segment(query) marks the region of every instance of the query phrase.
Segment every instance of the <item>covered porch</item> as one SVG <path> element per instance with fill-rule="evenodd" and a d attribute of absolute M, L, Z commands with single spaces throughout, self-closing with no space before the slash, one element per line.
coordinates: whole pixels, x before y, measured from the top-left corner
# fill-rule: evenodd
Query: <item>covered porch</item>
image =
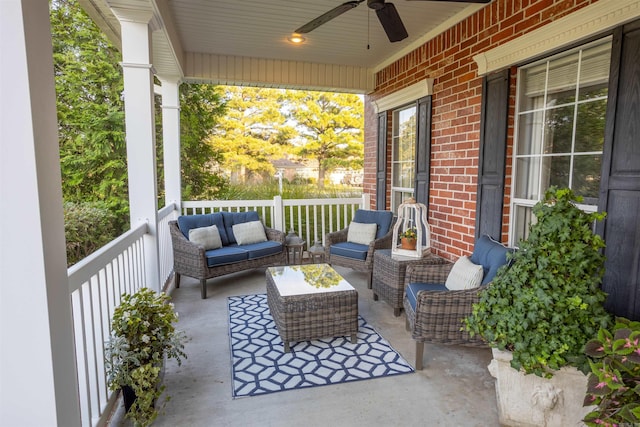
<path fill-rule="evenodd" d="M 391 146 L 386 144 L 388 118 L 394 108 L 418 99 L 421 117 L 429 117 L 427 133 L 418 135 L 428 148 L 416 156 L 415 192 L 429 204 L 436 252 L 449 260 L 470 252 L 484 212 L 475 202 L 485 190 L 494 196 L 490 213 L 500 235 L 507 236 L 509 224 L 510 175 L 495 182 L 493 175 L 478 175 L 485 142 L 497 133 L 510 161 L 513 153 L 513 115 L 502 129 L 484 127 L 484 76 L 606 33 L 640 16 L 640 1 L 629 0 L 511 2 L 495 0 L 488 5 L 447 4 L 437 13 L 429 13 L 428 3 L 396 1 L 411 36 L 400 44 L 389 45 L 384 33 L 373 32 L 367 40 L 367 14 L 354 15 L 354 22 L 327 29 L 329 41 L 309 43 L 324 49 L 301 51 L 286 45 L 286 53 L 268 49 L 227 28 L 217 15 L 235 7 L 238 27 L 273 46 L 283 44 L 289 31 L 336 5 L 331 1 L 308 1 L 292 10 L 289 2 L 273 2 L 273 8 L 260 9 L 261 2 L 218 1 L 200 9 L 189 1 L 165 0 L 82 1 L 83 6 L 108 36 L 121 47 L 123 55 L 131 216 L 131 231 L 105 247 L 98 256 L 68 271 L 66 265 L 48 1 L 10 0 L 0 4 L 2 68 L 0 177 L 2 208 L 1 298 L 0 419 L 10 425 L 103 425 L 116 401 L 105 389 L 99 348 L 108 325 L 108 314 L 92 297 L 101 298 L 112 308 L 118 293 L 146 285 L 158 290 L 171 285 L 171 261 L 165 222 L 182 213 L 178 85 L 193 82 L 257 85 L 299 89 L 346 91 L 365 94 L 365 190 L 371 208 L 389 209 Z M 260 270 L 217 279 L 207 300 L 201 300 L 195 283 L 186 279 L 174 297 L 185 326 L 192 338 L 187 366 L 168 366 L 167 387 L 173 397 L 158 424 L 233 425 L 267 420 L 272 426 L 291 420 L 320 424 L 371 424 L 381 421 L 465 425 L 497 425 L 493 382 L 486 371 L 489 350 L 427 346 L 426 370 L 413 375 L 234 400 L 230 400 L 228 342 L 225 304 L 227 295 L 261 292 L 264 275 Z M 374 304 L 360 274 L 341 269 L 359 291 L 363 316 L 409 361 L 413 360 L 413 343 L 403 324 L 382 301 Z M 157 211 L 153 92 L 162 93 L 166 206 Z M 610 282 L 619 300 L 633 302 L 637 290 L 638 252 L 629 249 L 614 257 L 625 270 Z M 611 181 L 625 198 L 619 205 L 627 212 L 637 212 L 636 177 L 632 164 L 621 179 Z M 257 19 L 283 36 L 277 42 L 241 24 Z M 623 237 L 637 234 L 639 219 L 625 216 L 624 227 L 616 228 Z M 77 351 L 80 336 L 92 342 Z M 177 29 L 184 26 L 199 30 L 188 34 Z M 515 73 L 504 80 L 515 87 Z M 637 145 L 630 144 L 629 154 L 637 153 Z M 509 92 L 494 96 L 509 98 Z"/>

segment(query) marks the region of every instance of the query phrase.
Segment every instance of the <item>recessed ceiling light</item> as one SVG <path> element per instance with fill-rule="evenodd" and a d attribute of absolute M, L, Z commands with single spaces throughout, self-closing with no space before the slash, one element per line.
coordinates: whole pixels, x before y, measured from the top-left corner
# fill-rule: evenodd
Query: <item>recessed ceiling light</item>
<path fill-rule="evenodd" d="M 287 37 L 287 39 L 290 43 L 295 44 L 301 44 L 305 42 L 307 40 L 303 36 L 297 33 L 293 33 L 291 36 Z"/>

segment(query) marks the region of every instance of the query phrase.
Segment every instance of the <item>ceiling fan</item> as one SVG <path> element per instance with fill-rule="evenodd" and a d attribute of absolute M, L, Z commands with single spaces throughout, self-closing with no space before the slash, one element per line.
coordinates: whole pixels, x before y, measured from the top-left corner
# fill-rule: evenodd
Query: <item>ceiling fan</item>
<path fill-rule="evenodd" d="M 369 8 L 374 9 L 379 20 L 391 43 L 392 42 L 397 42 L 409 37 L 406 29 L 393 3 L 388 3 L 383 0 L 366 0 Z M 332 9 L 307 23 L 295 30 L 295 33 L 301 34 L 308 33 L 313 30 L 357 6 L 365 0 L 353 0 L 355 1 L 348 1 Z M 430 0 L 433 1 L 446 1 L 474 3 L 488 3 L 492 0 Z"/>

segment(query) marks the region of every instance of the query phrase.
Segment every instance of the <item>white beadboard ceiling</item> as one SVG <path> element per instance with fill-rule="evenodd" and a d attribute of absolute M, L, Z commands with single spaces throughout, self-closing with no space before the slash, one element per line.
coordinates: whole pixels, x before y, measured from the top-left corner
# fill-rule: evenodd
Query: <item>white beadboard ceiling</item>
<path fill-rule="evenodd" d="M 200 80 L 218 83 L 253 83 L 277 86 L 346 89 L 362 92 L 370 91 L 373 73 L 486 5 L 460 2 L 393 0 L 410 36 L 401 42 L 390 43 L 373 10 L 367 7 L 365 2 L 305 35 L 306 43 L 296 46 L 290 44 L 286 39 L 295 29 L 344 2 L 344 0 L 80 0 L 82 6 L 116 44 L 120 44 L 119 21 L 115 17 L 114 10 L 151 10 L 154 15 L 153 52 L 154 66 L 159 75 L 172 75 L 192 81 Z M 285 68 L 289 70 L 303 69 L 310 70 L 305 82 L 289 81 L 273 72 Z M 366 84 L 361 82 L 363 72 L 369 76 Z M 322 74 L 323 83 L 308 80 L 317 80 L 316 74 Z M 249 65 L 265 69 L 247 69 Z M 248 64 L 242 70 L 239 64 Z"/>

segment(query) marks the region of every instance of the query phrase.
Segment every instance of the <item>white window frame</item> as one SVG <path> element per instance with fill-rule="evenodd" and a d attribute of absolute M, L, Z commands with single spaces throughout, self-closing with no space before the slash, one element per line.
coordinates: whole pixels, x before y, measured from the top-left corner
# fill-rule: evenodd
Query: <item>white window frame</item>
<path fill-rule="evenodd" d="M 541 160 L 553 155 L 542 154 L 518 154 L 518 148 L 520 125 L 521 86 L 519 83 L 516 95 L 516 107 L 514 125 L 514 144 L 512 160 L 512 179 L 510 203 L 509 240 L 510 245 L 515 247 L 518 243 L 516 234 L 521 225 L 527 227 L 531 224 L 517 224 L 518 208 L 532 208 L 544 195 L 546 188 L 543 188 L 542 171 L 538 175 L 537 190 L 538 200 L 516 198 L 517 180 L 517 165 L 518 159 L 528 158 L 537 158 Z M 610 36 L 546 58 L 518 69 L 517 81 L 521 83 L 522 71 L 546 63 L 547 71 L 551 61 L 582 51 L 602 43 L 611 42 Z M 587 204 L 578 204 L 577 206 L 586 212 L 597 212 L 597 205 Z M 576 128 L 575 114 L 574 119 L 572 135 L 572 145 L 570 155 L 573 159 L 575 154 L 574 148 Z M 582 103 L 577 96 L 580 84 L 576 81 L 576 96 L 573 103 L 577 106 Z M 542 124 L 545 120 L 545 114 L 552 109 L 544 105 L 541 109 L 542 113 Z M 573 167 L 570 166 L 569 175 L 569 182 L 572 182 Z M 547 81 L 545 82 L 544 97 L 548 95 Z M 530 221 L 535 223 L 535 216 L 530 212 Z M 543 143 L 542 136 L 535 143 Z M 588 152 L 581 153 L 581 155 L 596 154 Z M 540 169 L 542 169 L 542 161 L 540 161 Z M 577 114 L 578 107 L 573 113 Z M 537 110 L 534 108 L 528 112 Z M 572 160 L 569 165 L 573 165 Z"/>
<path fill-rule="evenodd" d="M 399 206 L 402 202 L 410 197 L 415 197 L 415 170 L 417 135 L 418 129 L 417 104 L 415 103 L 405 105 L 392 111 L 392 121 L 391 152 L 391 202 L 390 207 L 392 212 L 397 212 Z M 397 117 L 402 111 L 414 109 L 415 127 L 413 138 L 413 147 L 411 160 L 404 161 L 403 163 L 411 162 L 413 170 L 413 178 L 411 187 L 404 187 L 395 185 L 396 168 L 400 165 L 401 161 L 396 159 L 396 145 L 400 137 L 396 133 L 399 129 L 397 125 Z"/>

